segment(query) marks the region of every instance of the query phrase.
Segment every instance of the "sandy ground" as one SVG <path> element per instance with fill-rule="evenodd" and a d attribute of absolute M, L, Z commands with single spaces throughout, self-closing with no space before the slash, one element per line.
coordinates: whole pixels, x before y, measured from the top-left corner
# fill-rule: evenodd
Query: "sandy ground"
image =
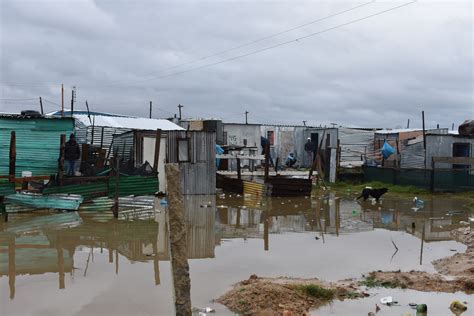
<path fill-rule="evenodd" d="M 388 287 L 410 289 L 426 292 L 448 292 L 453 293 L 459 291 L 463 291 L 467 293 L 474 293 L 474 284 L 473 279 L 464 277 L 452 279 L 450 280 L 441 275 L 418 271 L 411 271 L 407 272 L 393 271 L 389 272 L 385 271 L 379 271 L 377 272 L 371 272 L 368 276 L 384 287 Z"/>
<path fill-rule="evenodd" d="M 467 228 L 462 228 L 452 231 L 451 234 L 455 240 L 456 240 L 467 245 L 467 249 L 465 253 L 458 253 L 452 256 L 436 260 L 432 262 L 436 270 L 440 273 L 444 275 L 459 277 L 470 278 L 474 284 L 474 230 L 469 227 L 465 227 Z"/>
<path fill-rule="evenodd" d="M 345 280 L 337 282 L 326 282 L 316 279 L 268 278 L 263 278 L 253 275 L 247 280 L 238 283 L 230 290 L 215 301 L 226 306 L 233 311 L 245 315 L 305 315 L 309 310 L 329 303 L 332 299 L 322 299 L 306 295 L 298 290 L 298 286 L 312 284 L 336 291 L 333 299 L 352 299 L 368 296 L 362 289 L 369 284 L 366 280 L 371 280 L 371 286 L 405 288 L 427 292 L 452 292 L 462 291 L 469 293 L 474 293 L 474 231 L 469 227 L 453 230 L 451 233 L 454 239 L 467 245 L 468 247 L 465 253 L 458 253 L 452 256 L 440 259 L 432 262 L 439 274 L 431 274 L 426 272 L 416 271 L 403 272 L 397 271 L 378 271 L 369 273 L 362 282 L 354 280 Z"/>

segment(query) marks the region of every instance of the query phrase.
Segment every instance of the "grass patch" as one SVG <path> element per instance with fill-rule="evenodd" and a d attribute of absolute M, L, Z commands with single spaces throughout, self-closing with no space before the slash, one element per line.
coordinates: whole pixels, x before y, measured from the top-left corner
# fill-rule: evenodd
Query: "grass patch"
<path fill-rule="evenodd" d="M 365 279 L 359 282 L 359 285 L 365 286 L 369 288 L 383 287 L 384 288 L 400 288 L 404 289 L 407 288 L 407 285 L 403 283 L 398 280 L 390 281 L 383 281 L 376 279 L 374 275 L 370 275 L 366 277 L 365 278 Z"/>
<path fill-rule="evenodd" d="M 315 284 L 309 284 L 307 285 L 300 285 L 296 286 L 296 289 L 302 293 L 308 296 L 318 299 L 327 300 L 327 301 L 332 300 L 335 296 L 336 291 L 332 289 L 327 289 Z"/>

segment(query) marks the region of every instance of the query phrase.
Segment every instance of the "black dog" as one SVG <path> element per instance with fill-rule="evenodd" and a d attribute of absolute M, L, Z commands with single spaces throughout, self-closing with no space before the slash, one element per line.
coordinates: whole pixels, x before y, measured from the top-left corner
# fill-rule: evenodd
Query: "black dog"
<path fill-rule="evenodd" d="M 388 188 L 374 189 L 367 187 L 365 188 L 364 188 L 361 194 L 357 199 L 360 199 L 362 196 L 364 201 L 366 201 L 367 200 L 369 196 L 371 196 L 377 200 L 375 201 L 378 201 L 380 197 L 388 191 Z"/>

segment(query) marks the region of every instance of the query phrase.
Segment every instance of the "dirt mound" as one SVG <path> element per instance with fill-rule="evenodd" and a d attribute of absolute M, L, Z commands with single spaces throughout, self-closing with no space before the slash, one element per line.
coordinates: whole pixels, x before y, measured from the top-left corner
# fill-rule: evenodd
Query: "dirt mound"
<path fill-rule="evenodd" d="M 452 280 L 448 280 L 441 275 L 418 271 L 411 271 L 407 272 L 393 271 L 388 272 L 378 271 L 376 272 L 372 272 L 359 284 L 371 287 L 404 288 L 406 288 L 426 292 L 452 292 L 463 291 L 467 293 L 474 293 L 474 279 L 465 277 Z"/>
<path fill-rule="evenodd" d="M 474 283 L 474 231 L 469 227 L 453 230 L 451 233 L 452 237 L 456 240 L 467 245 L 468 247 L 465 253 L 458 253 L 452 256 L 436 260 L 432 262 L 436 270 L 441 274 L 467 278 L 472 280 Z"/>
<path fill-rule="evenodd" d="M 474 233 L 473 229 L 470 228 L 472 227 L 464 227 L 466 228 L 461 228 L 454 230 L 450 233 L 453 238 L 459 242 L 463 243 L 469 247 L 467 248 L 473 248 L 474 246 Z"/>
<path fill-rule="evenodd" d="M 249 279 L 236 284 L 234 288 L 216 300 L 218 302 L 226 306 L 233 311 L 240 314 L 249 315 L 305 315 L 311 309 L 331 302 L 333 299 L 356 298 L 365 296 L 362 292 L 358 291 L 355 285 L 349 282 L 331 283 L 325 283 L 317 279 L 264 278 L 260 278 L 253 274 Z"/>

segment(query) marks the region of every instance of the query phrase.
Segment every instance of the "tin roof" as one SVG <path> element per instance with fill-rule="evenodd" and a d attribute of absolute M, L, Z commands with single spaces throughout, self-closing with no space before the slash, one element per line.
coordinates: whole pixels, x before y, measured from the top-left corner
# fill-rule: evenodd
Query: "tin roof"
<path fill-rule="evenodd" d="M 91 126 L 121 128 L 147 130 L 155 130 L 160 129 L 165 131 L 176 130 L 185 130 L 182 127 L 165 119 L 154 119 L 120 115 L 110 113 L 94 112 L 90 112 L 90 120 L 87 111 L 74 111 L 74 118 L 85 126 Z M 49 113 L 49 115 L 56 116 L 61 115 L 60 110 L 55 112 Z M 64 116 L 70 116 L 71 112 L 68 110 L 64 111 Z"/>

